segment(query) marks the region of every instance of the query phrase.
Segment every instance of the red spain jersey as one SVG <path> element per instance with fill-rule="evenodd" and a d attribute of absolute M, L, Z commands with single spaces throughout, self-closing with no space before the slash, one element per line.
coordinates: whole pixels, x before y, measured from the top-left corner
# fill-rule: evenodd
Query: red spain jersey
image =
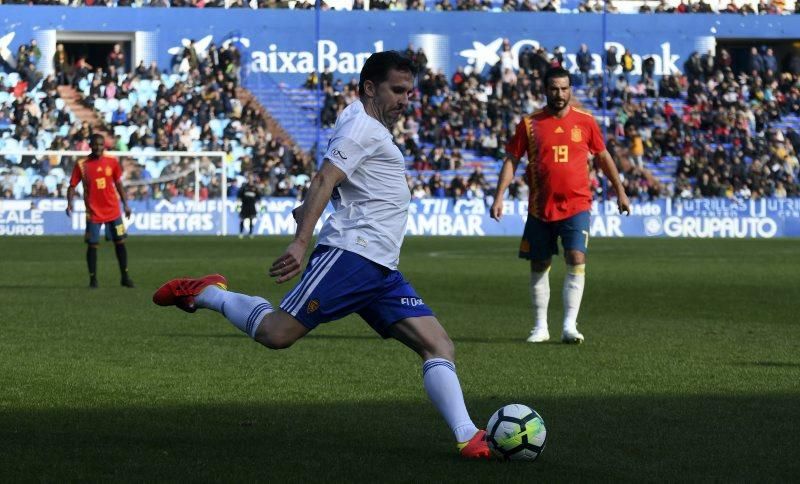
<path fill-rule="evenodd" d="M 119 198 L 116 190 L 115 183 L 120 180 L 121 176 L 120 166 L 116 158 L 103 156 L 95 159 L 85 158 L 78 161 L 73 169 L 69 185 L 74 188 L 79 182 L 83 182 L 84 196 L 88 219 L 94 223 L 102 223 L 112 221 L 120 217 L 121 213 L 119 203 Z"/>
<path fill-rule="evenodd" d="M 515 134 L 506 146 L 507 153 L 519 159 L 527 153 L 528 161 L 526 177 L 529 186 L 529 214 L 547 222 L 563 220 L 591 208 L 592 194 L 589 184 L 589 169 L 588 156 L 605 150 L 604 142 L 597 123 L 589 112 L 570 107 L 566 115 L 560 119 L 543 109 L 523 118 L 517 126 Z"/>

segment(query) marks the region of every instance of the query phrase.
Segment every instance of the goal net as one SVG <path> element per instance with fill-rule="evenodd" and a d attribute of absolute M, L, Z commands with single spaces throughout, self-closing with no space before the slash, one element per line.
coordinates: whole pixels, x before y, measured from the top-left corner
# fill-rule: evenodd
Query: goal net
<path fill-rule="evenodd" d="M 104 154 L 118 158 L 122 171 L 122 181 L 133 215 L 124 221 L 131 232 L 160 234 L 189 233 L 227 235 L 229 220 L 236 209 L 236 199 L 229 199 L 229 182 L 237 179 L 242 182 L 240 161 L 224 151 L 168 151 L 142 150 L 120 152 L 107 150 Z M 67 222 L 63 212 L 66 207 L 66 192 L 74 165 L 81 158 L 87 156 L 88 152 L 72 151 L 28 150 L 9 152 L 0 150 L 0 181 L 3 190 L 2 203 L 6 211 L 16 206 L 42 212 L 42 218 L 49 212 L 60 212 L 61 222 Z M 68 226 L 48 233 L 72 233 L 85 228 L 85 210 L 82 183 L 76 186 L 77 195 L 73 202 L 73 214 Z M 65 224 L 48 224 L 57 227 Z"/>

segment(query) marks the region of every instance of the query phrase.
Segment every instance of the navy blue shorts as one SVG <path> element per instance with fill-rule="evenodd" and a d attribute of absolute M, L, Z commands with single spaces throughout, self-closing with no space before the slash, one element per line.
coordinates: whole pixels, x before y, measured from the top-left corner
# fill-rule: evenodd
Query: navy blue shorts
<path fill-rule="evenodd" d="M 586 254 L 588 245 L 590 222 L 590 211 L 584 211 L 566 219 L 554 222 L 546 222 L 532 216 L 528 216 L 519 250 L 519 257 L 530 260 L 540 261 L 547 260 L 558 253 L 558 238 L 561 238 L 563 250 L 577 250 Z"/>
<path fill-rule="evenodd" d="M 100 239 L 100 232 L 101 226 L 105 225 L 105 236 L 106 240 L 120 241 L 126 238 L 127 234 L 122 218 L 120 217 L 112 221 L 101 223 L 93 223 L 87 220 L 85 235 L 85 242 L 88 244 L 95 245 L 99 243 Z"/>
<path fill-rule="evenodd" d="M 399 271 L 386 268 L 355 253 L 329 246 L 319 245 L 314 251 L 299 283 L 282 300 L 280 307 L 310 329 L 327 322 L 333 321 L 354 313 L 359 314 L 382 338 L 388 338 L 391 325 L 406 318 L 428 316 L 434 314 Z"/>

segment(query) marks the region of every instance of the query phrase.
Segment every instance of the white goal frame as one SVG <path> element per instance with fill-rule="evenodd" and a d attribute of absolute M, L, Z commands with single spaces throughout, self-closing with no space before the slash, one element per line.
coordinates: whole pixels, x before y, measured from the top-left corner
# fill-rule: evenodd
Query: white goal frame
<path fill-rule="evenodd" d="M 227 169 L 228 160 L 231 155 L 224 151 L 120 151 L 106 150 L 103 154 L 119 158 L 127 157 L 139 160 L 151 157 L 185 158 L 190 157 L 194 159 L 195 186 L 194 192 L 195 202 L 199 201 L 200 177 L 199 159 L 203 157 L 218 159 L 219 163 L 214 165 L 221 175 L 220 226 L 219 234 L 223 236 L 227 235 L 227 184 L 228 180 Z M 67 156 L 84 157 L 89 155 L 90 151 L 62 150 L 0 150 L 0 156 L 6 157 L 11 156 L 17 157 L 28 156 Z M 124 186 L 134 186 L 142 183 L 127 183 L 123 182 Z M 149 183 L 158 182 L 159 178 L 146 182 Z M 179 175 L 185 176 L 188 172 Z M 166 179 L 162 181 L 171 181 Z"/>

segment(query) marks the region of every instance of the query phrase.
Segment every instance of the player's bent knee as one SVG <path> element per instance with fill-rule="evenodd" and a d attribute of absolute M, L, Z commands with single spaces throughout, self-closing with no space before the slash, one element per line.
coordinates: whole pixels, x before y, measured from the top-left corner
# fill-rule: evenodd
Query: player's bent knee
<path fill-rule="evenodd" d="M 424 359 L 437 358 L 443 358 L 453 362 L 455 361 L 455 346 L 448 334 L 441 327 L 441 334 L 437 334 L 426 340 L 422 351 Z"/>
<path fill-rule="evenodd" d="M 270 349 L 277 350 L 284 349 L 288 348 L 293 345 L 296 339 L 289 338 L 284 336 L 276 335 L 268 335 L 270 334 L 259 335 L 257 334 L 255 338 L 257 342 Z"/>
<path fill-rule="evenodd" d="M 303 326 L 294 318 L 281 310 L 278 310 L 265 315 L 258 327 L 254 338 L 255 341 L 270 349 L 284 349 L 288 348 L 305 335 L 309 330 Z"/>
<path fill-rule="evenodd" d="M 436 358 L 443 358 L 454 362 L 455 354 L 454 345 L 447 333 L 435 317 L 431 316 L 424 316 L 405 319 L 392 326 L 390 330 L 390 335 L 410 348 L 425 360 Z"/>

